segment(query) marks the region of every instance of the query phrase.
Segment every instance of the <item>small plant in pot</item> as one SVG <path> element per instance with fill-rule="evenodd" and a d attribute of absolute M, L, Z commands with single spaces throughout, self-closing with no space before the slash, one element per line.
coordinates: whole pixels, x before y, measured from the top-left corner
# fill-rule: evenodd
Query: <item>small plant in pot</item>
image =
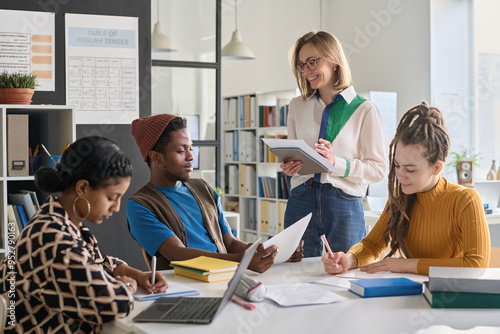
<path fill-rule="evenodd" d="M 5 71 L 0 74 L 0 104 L 31 104 L 31 99 L 34 93 L 34 89 L 39 86 L 39 85 L 34 74 L 20 73 L 9 73 Z"/>
<path fill-rule="evenodd" d="M 466 148 L 459 152 L 450 152 L 449 157 L 448 166 L 449 166 L 456 170 L 457 175 L 458 183 L 467 186 L 473 186 L 472 171 L 472 167 L 475 166 L 479 167 L 478 162 L 481 158 L 479 153 L 475 154 L 472 154 L 472 151 L 469 152 Z"/>

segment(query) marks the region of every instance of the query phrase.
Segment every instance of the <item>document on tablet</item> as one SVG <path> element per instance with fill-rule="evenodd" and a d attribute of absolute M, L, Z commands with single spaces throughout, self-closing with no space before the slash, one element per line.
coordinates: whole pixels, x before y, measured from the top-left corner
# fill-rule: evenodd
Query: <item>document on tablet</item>
<path fill-rule="evenodd" d="M 278 264 L 287 261 L 297 248 L 307 227 L 313 213 L 309 213 L 309 214 L 301 219 L 278 234 L 274 236 L 263 244 L 264 248 L 266 248 L 272 245 L 278 245 L 278 252 L 275 259 L 274 264 Z"/>
<path fill-rule="evenodd" d="M 277 156 L 282 162 L 295 161 L 301 161 L 303 165 L 299 171 L 298 174 L 302 175 L 326 172 L 334 170 L 334 166 L 326 159 L 307 144 L 304 140 L 283 139 L 261 138 L 270 148 L 271 152 Z"/>

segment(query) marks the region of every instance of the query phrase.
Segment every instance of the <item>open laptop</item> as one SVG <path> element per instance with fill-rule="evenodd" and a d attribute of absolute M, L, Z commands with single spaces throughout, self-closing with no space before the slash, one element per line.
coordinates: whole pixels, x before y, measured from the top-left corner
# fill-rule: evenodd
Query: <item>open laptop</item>
<path fill-rule="evenodd" d="M 245 252 L 233 277 L 229 283 L 226 292 L 222 298 L 218 297 L 214 298 L 208 297 L 194 297 L 160 298 L 158 299 L 146 309 L 136 316 L 132 321 L 141 322 L 154 322 L 177 323 L 209 324 L 224 308 L 230 301 L 258 246 L 260 239 L 251 245 Z"/>

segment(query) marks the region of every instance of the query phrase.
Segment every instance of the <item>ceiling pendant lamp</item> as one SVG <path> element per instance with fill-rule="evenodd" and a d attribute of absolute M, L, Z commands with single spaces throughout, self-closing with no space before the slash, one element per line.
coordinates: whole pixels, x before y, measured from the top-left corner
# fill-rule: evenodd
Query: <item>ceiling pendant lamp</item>
<path fill-rule="evenodd" d="M 152 51 L 157 52 L 168 52 L 177 51 L 177 47 L 168 36 L 164 33 L 163 28 L 159 20 L 159 0 L 157 2 L 157 21 L 154 28 L 151 38 Z"/>
<path fill-rule="evenodd" d="M 239 60 L 254 59 L 255 56 L 251 49 L 242 41 L 241 35 L 237 28 L 237 0 L 235 0 L 235 29 L 232 35 L 231 41 L 227 44 L 226 44 L 222 50 L 222 54 L 221 55 L 223 59 L 230 59 Z"/>

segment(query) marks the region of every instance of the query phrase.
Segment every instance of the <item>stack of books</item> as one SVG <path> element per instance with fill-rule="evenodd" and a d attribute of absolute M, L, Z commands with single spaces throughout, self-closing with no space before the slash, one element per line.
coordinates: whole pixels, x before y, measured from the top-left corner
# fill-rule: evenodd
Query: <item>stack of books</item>
<path fill-rule="evenodd" d="M 424 295 L 432 308 L 500 308 L 500 268 L 461 268 L 439 267 L 430 267 L 429 272 L 429 282 L 425 284 Z"/>
<path fill-rule="evenodd" d="M 239 263 L 237 262 L 204 256 L 200 256 L 189 260 L 179 261 L 171 261 L 170 265 L 173 267 L 176 274 L 196 279 L 206 282 L 217 282 L 230 280 L 234 275 Z"/>

